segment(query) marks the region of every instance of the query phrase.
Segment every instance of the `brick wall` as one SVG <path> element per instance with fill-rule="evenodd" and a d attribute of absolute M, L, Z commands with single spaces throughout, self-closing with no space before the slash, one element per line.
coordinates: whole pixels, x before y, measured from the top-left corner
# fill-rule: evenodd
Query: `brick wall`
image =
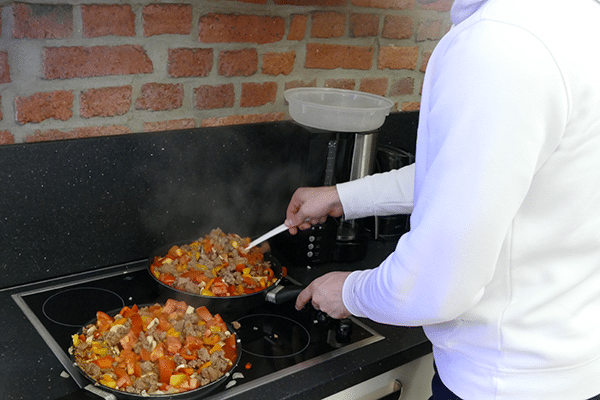
<path fill-rule="evenodd" d="M 148 0 L 96 4 L 92 1 L 59 1 L 5 2 L 0 7 L 0 144 L 17 143 L 80 137 L 281 120 L 289 117 L 282 92 L 293 87 L 330 87 L 359 90 L 385 96 L 396 102 L 396 110 L 418 110 L 424 69 L 431 51 L 450 26 L 449 13 L 451 0 L 218 0 L 203 0 L 162 3 Z"/>

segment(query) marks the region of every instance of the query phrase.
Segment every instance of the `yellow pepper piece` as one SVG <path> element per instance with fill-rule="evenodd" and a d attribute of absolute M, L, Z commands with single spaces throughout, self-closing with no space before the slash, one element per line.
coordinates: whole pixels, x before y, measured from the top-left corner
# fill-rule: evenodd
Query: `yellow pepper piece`
<path fill-rule="evenodd" d="M 223 265 L 219 265 L 221 266 L 218 266 L 214 268 L 213 267 L 212 274 L 216 277 L 218 273 L 223 267 Z"/>
<path fill-rule="evenodd" d="M 178 387 L 182 385 L 186 380 L 188 375 L 181 373 L 178 374 L 174 374 L 170 376 L 169 384 L 174 387 Z"/>
<path fill-rule="evenodd" d="M 202 289 L 201 292 L 202 295 L 207 296 L 215 296 L 212 292 L 212 291 L 206 289 Z"/>
<path fill-rule="evenodd" d="M 207 362 L 203 364 L 200 368 L 201 369 L 203 369 L 208 367 L 213 364 L 212 363 L 211 361 L 207 361 Z"/>
<path fill-rule="evenodd" d="M 172 263 L 173 260 L 172 259 L 167 257 L 168 258 L 163 259 L 161 263 L 164 264 L 168 264 Z"/>
<path fill-rule="evenodd" d="M 73 335 L 72 336 L 73 345 L 74 347 L 78 346 L 81 342 L 79 336 L 80 335 L 75 334 Z"/>
<path fill-rule="evenodd" d="M 242 274 L 245 275 L 249 275 L 251 270 L 251 267 L 247 267 L 242 269 Z"/>
<path fill-rule="evenodd" d="M 112 324 L 112 326 L 120 325 L 124 325 L 127 321 L 127 319 L 123 318 L 119 318 L 121 319 L 115 320 Z"/>
<path fill-rule="evenodd" d="M 222 331 L 222 330 L 219 326 L 211 325 L 209 329 L 214 333 L 218 333 Z"/>
<path fill-rule="evenodd" d="M 105 374 L 101 380 L 99 382 L 104 385 L 114 389 L 116 389 L 116 381 L 109 375 Z"/>
<path fill-rule="evenodd" d="M 214 353 L 222 350 L 221 344 L 217 343 L 209 350 L 209 354 L 213 354 Z"/>
<path fill-rule="evenodd" d="M 167 332 L 167 336 L 179 337 L 180 336 L 180 332 L 175 330 L 174 328 L 170 328 Z"/>
<path fill-rule="evenodd" d="M 106 356 L 108 353 L 109 349 L 104 347 L 100 347 L 98 348 L 94 348 L 93 351 L 96 354 L 102 357 Z"/>
<path fill-rule="evenodd" d="M 231 245 L 236 249 L 239 247 L 239 243 L 238 245 L 237 241 L 231 241 Z"/>

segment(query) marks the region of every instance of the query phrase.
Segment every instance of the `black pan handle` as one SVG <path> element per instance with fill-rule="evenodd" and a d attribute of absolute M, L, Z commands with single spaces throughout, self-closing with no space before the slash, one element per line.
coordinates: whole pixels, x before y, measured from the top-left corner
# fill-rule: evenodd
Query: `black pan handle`
<path fill-rule="evenodd" d="M 64 396 L 55 400 L 97 400 L 101 399 L 110 400 L 117 400 L 114 394 L 108 393 L 103 391 L 92 384 L 89 384 L 83 388 Z"/>
<path fill-rule="evenodd" d="M 269 291 L 266 295 L 265 300 L 270 303 L 279 304 L 285 303 L 292 300 L 295 300 L 298 295 L 305 287 L 299 286 L 282 286 L 280 285 Z"/>

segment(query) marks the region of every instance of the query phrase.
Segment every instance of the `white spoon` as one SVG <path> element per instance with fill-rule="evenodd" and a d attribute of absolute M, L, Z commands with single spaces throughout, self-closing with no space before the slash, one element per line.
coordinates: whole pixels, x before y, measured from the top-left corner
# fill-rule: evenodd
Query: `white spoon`
<path fill-rule="evenodd" d="M 265 234 L 254 240 L 246 247 L 245 248 L 246 251 L 259 244 L 280 233 L 284 231 L 289 229 L 285 224 L 281 224 L 281 225 L 273 229 Z"/>

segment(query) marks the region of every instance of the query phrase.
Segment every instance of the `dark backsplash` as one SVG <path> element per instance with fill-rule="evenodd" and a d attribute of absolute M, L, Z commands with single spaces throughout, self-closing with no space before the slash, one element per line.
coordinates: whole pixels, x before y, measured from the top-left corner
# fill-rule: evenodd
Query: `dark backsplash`
<path fill-rule="evenodd" d="M 272 123 L 139 134 L 14 145 L 0 146 L 0 271 L 3 287 L 144 259 L 155 248 L 171 242 L 199 237 L 216 227 L 245 236 L 255 236 L 281 223 L 290 197 L 297 186 L 320 185 L 323 181 L 328 142 L 334 135 L 330 133 L 313 133 L 290 121 Z M 414 152 L 418 112 L 391 114 L 380 131 L 379 142 Z"/>

